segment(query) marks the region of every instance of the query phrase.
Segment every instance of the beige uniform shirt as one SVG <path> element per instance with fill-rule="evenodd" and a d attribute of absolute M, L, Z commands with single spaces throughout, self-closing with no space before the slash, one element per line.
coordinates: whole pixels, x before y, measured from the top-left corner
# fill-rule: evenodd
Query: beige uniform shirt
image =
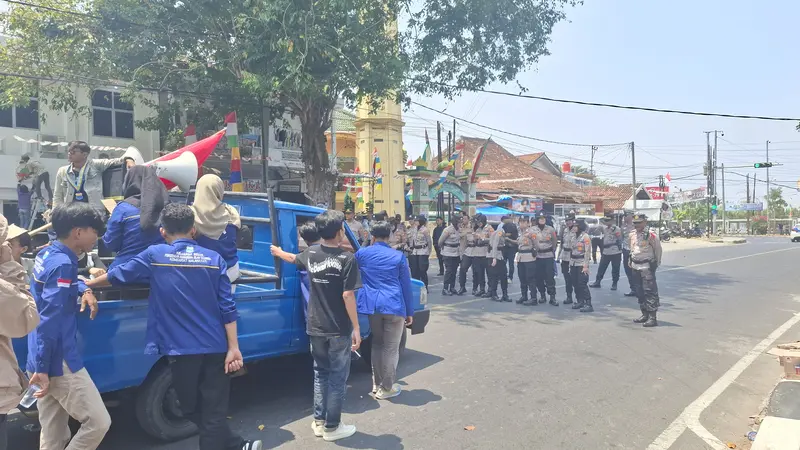
<path fill-rule="evenodd" d="M 410 228 L 408 235 L 408 246 L 411 251 L 411 255 L 428 256 L 431 254 L 432 246 L 432 242 L 430 234 L 426 226 L 419 228 Z"/>
<path fill-rule="evenodd" d="M 571 258 L 571 252 L 577 238 L 575 233 L 569 229 L 565 228 L 562 236 L 561 243 L 560 258 L 562 262 L 570 262 Z"/>
<path fill-rule="evenodd" d="M 632 224 L 628 225 L 623 223 L 621 228 L 623 239 L 622 247 L 623 251 L 631 251 L 629 235 L 634 229 Z"/>
<path fill-rule="evenodd" d="M 557 242 L 556 230 L 552 227 L 546 224 L 542 230 L 537 226 L 531 227 L 534 247 L 537 253 L 537 258 L 554 258 Z"/>
<path fill-rule="evenodd" d="M 591 237 L 586 231 L 577 236 L 576 235 L 570 254 L 570 267 L 581 266 L 588 269 L 591 258 Z"/>
<path fill-rule="evenodd" d="M 355 235 L 356 239 L 363 242 L 365 238 L 364 227 L 360 222 L 356 220 L 350 221 L 345 221 L 353 234 Z"/>
<path fill-rule="evenodd" d="M 602 255 L 616 255 L 621 253 L 623 237 L 621 229 L 615 225 L 603 226 L 603 242 Z"/>
<path fill-rule="evenodd" d="M 482 228 L 480 228 L 474 232 L 475 236 L 475 241 L 476 245 L 472 255 L 475 257 L 488 257 L 489 253 L 490 240 L 492 235 L 494 232 L 493 228 L 488 224 Z"/>
<path fill-rule="evenodd" d="M 503 255 L 502 251 L 505 241 L 504 237 L 504 233 L 499 229 L 493 232 L 489 240 L 488 259 L 495 259 L 499 261 L 503 261 Z"/>
<path fill-rule="evenodd" d="M 517 260 L 522 263 L 531 262 L 535 261 L 536 258 L 534 257 L 532 252 L 533 246 L 533 239 L 531 233 L 531 227 L 529 227 L 524 229 L 520 229 L 518 243 L 519 243 Z"/>
<path fill-rule="evenodd" d="M 443 231 L 438 243 L 440 247 L 442 256 L 449 257 L 460 257 L 461 237 L 461 233 L 452 225 L 448 225 Z"/>
<path fill-rule="evenodd" d="M 629 240 L 631 248 L 631 254 L 630 259 L 632 268 L 638 270 L 649 269 L 652 262 L 655 262 L 656 267 L 661 265 L 662 250 L 659 238 L 656 233 L 646 228 L 641 232 L 633 231 L 629 236 Z"/>

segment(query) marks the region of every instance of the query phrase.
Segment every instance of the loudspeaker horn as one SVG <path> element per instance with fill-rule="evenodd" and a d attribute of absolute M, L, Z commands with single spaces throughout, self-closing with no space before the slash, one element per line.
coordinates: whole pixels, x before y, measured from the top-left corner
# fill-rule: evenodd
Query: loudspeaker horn
<path fill-rule="evenodd" d="M 197 180 L 199 168 L 196 156 L 190 152 L 183 152 L 175 159 L 164 161 L 155 161 L 147 164 L 156 168 L 156 173 L 159 178 L 167 180 L 175 184 L 184 192 L 188 192 Z"/>
<path fill-rule="evenodd" d="M 132 159 L 135 163 L 135 165 L 143 165 L 144 161 L 143 157 L 140 151 L 134 146 L 130 146 L 123 155 L 123 159 Z"/>

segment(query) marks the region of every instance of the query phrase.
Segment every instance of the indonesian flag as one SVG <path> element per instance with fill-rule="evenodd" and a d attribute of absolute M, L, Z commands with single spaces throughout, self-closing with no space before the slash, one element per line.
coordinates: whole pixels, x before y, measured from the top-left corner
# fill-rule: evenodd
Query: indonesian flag
<path fill-rule="evenodd" d="M 665 177 L 665 178 L 668 183 L 671 182 L 672 179 L 670 173 L 667 173 Z"/>
<path fill-rule="evenodd" d="M 57 281 L 57 286 L 60 288 L 67 288 L 71 287 L 71 283 L 72 284 L 70 279 L 58 278 Z"/>
<path fill-rule="evenodd" d="M 189 145 L 194 143 L 197 142 L 196 128 L 194 124 L 189 124 L 186 129 L 184 133 L 185 145 Z"/>

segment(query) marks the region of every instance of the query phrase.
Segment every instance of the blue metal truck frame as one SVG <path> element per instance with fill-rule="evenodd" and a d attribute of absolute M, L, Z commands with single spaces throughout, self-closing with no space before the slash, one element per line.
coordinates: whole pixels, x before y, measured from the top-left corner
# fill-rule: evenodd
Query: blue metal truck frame
<path fill-rule="evenodd" d="M 239 344 L 246 363 L 283 356 L 309 352 L 309 339 L 305 332 L 305 321 L 299 274 L 294 265 L 281 262 L 278 272 L 269 248 L 273 242 L 270 209 L 277 217 L 278 244 L 287 251 L 297 252 L 299 247 L 297 224 L 311 219 L 325 210 L 310 206 L 270 200 L 265 195 L 226 193 L 226 201 L 240 211 L 243 225 L 252 231 L 252 248 L 239 249 L 240 269 L 244 275 L 237 285 L 235 299 L 240 316 L 238 323 Z M 100 308 L 96 318 L 91 322 L 87 314 L 79 315 L 78 340 L 87 370 L 101 393 L 107 398 L 121 392 L 132 393 L 138 422 L 147 434 L 162 440 L 178 440 L 194 434 L 197 427 L 181 418 L 166 360 L 162 357 L 144 354 L 147 317 L 147 287 L 139 286 L 97 290 Z M 426 309 L 427 292 L 421 281 L 412 280 L 415 313 L 412 334 L 423 333 L 431 311 Z M 361 353 L 368 363 L 371 340 L 367 316 L 359 315 L 363 341 Z M 13 343 L 20 364 L 24 367 L 27 355 L 27 339 L 15 339 Z M 346 228 L 346 233 L 353 248 L 358 250 L 358 244 L 351 231 Z M 403 335 L 403 348 L 407 338 Z"/>

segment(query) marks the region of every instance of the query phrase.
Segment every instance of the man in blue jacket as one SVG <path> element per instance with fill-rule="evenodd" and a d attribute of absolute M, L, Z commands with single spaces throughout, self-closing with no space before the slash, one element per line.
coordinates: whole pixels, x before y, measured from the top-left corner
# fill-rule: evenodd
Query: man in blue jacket
<path fill-rule="evenodd" d="M 96 300 L 91 292 L 78 278 L 78 254 L 91 251 L 104 227 L 100 213 L 85 202 L 59 205 L 52 211 L 51 220 L 57 239 L 48 247 L 39 253 L 35 261 L 30 288 L 40 314 L 40 324 L 28 337 L 28 355 L 26 369 L 31 374 L 30 383 L 42 389 L 37 393 L 40 426 L 40 450 L 63 450 L 69 442 L 69 449 L 93 450 L 99 446 L 110 426 L 111 420 L 99 392 L 84 366 L 77 342 L 78 296 L 83 295 L 81 311 L 90 306 L 92 320 L 96 313 Z M 68 423 L 70 416 L 82 423 L 79 430 L 73 438 Z"/>
<path fill-rule="evenodd" d="M 232 297 L 226 265 L 220 254 L 199 246 L 194 239 L 194 212 L 187 206 L 177 202 L 165 206 L 161 216 L 161 233 L 167 243 L 152 246 L 127 262 L 110 270 L 109 273 L 87 283 L 92 287 L 150 282 L 150 291 L 146 348 L 145 353 L 168 356 L 175 388 L 183 415 L 197 425 L 200 431 L 199 450 L 262 450 L 262 441 L 246 441 L 232 432 L 227 422 L 230 385 L 229 375 L 243 368 L 243 359 L 238 345 L 237 326 L 238 313 Z"/>

